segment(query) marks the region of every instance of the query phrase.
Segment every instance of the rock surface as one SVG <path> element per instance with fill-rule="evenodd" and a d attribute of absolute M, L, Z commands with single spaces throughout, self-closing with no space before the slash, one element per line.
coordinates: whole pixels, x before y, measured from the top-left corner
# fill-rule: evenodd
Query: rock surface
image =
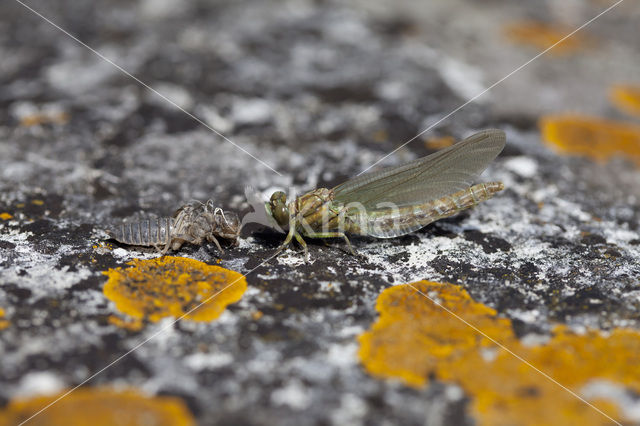
<path fill-rule="evenodd" d="M 56 392 L 79 385 L 134 387 L 149 395 L 168 395 L 182 399 L 201 424 L 471 424 L 477 421 L 467 407 L 474 397 L 454 382 L 433 377 L 421 388 L 368 375 L 358 357 L 358 338 L 377 320 L 376 297 L 389 286 L 423 280 L 461 284 L 471 297 L 510 321 L 518 339 L 544 342 L 559 323 L 575 331 L 640 328 L 640 173 L 634 159 L 617 156 L 605 162 L 558 154 L 541 141 L 538 118 L 570 111 L 635 123 L 610 105 L 606 93 L 616 83 L 638 84 L 637 4 L 622 3 L 585 29 L 590 40 L 575 51 L 541 57 L 460 110 L 456 109 L 539 53 L 535 46 L 517 44 L 506 36 L 501 26 L 527 18 L 574 29 L 606 8 L 607 2 L 559 2 L 525 5 L 499 1 L 414 3 L 305 1 L 182 2 L 145 0 L 136 2 L 29 2 L 30 6 L 104 56 L 100 58 L 17 2 L 0 4 L 0 305 L 0 410 L 16 398 Z M 459 139 L 485 127 L 505 129 L 508 147 L 483 175 L 482 180 L 504 182 L 506 189 L 492 200 L 408 236 L 386 240 L 353 238 L 359 258 L 346 253 L 341 241 L 309 241 L 311 264 L 295 249 L 265 263 L 285 236 L 260 227 L 248 227 L 238 247 L 185 246 L 175 254 L 245 274 L 249 289 L 214 322 L 175 321 L 170 317 L 128 328 L 113 319 L 128 320 L 104 294 L 105 272 L 135 259 L 157 259 L 156 251 L 103 242 L 104 230 L 125 220 L 168 215 L 190 199 L 212 199 L 223 208 L 248 213 L 244 190 L 247 185 L 267 196 L 276 189 L 302 191 L 335 185 L 355 175 L 434 124 L 431 129 L 382 162 L 394 165 L 430 153 L 433 139 L 448 136 Z M 640 422 L 638 394 L 611 386 L 597 396 L 614 402 L 619 409 L 616 419 Z"/>

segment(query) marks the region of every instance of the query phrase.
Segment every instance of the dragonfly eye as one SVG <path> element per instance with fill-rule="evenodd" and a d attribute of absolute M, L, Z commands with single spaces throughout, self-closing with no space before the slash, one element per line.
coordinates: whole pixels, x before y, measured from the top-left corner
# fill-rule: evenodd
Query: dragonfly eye
<path fill-rule="evenodd" d="M 283 191 L 278 191 L 273 193 L 271 197 L 269 202 L 272 216 L 280 226 L 284 226 L 288 224 L 289 220 L 289 212 L 286 205 L 286 195 Z"/>

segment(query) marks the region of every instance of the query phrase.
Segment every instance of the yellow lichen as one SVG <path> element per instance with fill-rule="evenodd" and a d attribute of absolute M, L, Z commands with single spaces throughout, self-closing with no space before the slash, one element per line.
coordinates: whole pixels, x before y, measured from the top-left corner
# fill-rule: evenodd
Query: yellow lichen
<path fill-rule="evenodd" d="M 611 102 L 620 110 L 633 116 L 640 117 L 640 86 L 622 85 L 616 85 L 611 88 L 610 95 Z"/>
<path fill-rule="evenodd" d="M 0 212 L 0 219 L 4 220 L 8 220 L 13 218 L 14 217 L 10 214 L 6 212 L 2 212 L 1 214 Z"/>
<path fill-rule="evenodd" d="M 65 112 L 56 112 L 54 113 L 41 113 L 30 115 L 25 116 L 20 119 L 20 124 L 26 127 L 44 124 L 64 124 L 68 122 L 70 118 L 69 114 Z"/>
<path fill-rule="evenodd" d="M 121 328 L 136 332 L 140 330 L 144 327 L 144 323 L 142 319 L 138 318 L 128 319 L 123 319 L 115 315 L 109 315 L 108 320 L 109 324 L 115 325 Z"/>
<path fill-rule="evenodd" d="M 547 54 L 558 56 L 575 52 L 587 46 L 592 43 L 586 37 L 581 34 L 575 34 L 563 40 L 573 30 L 561 26 L 534 21 L 525 20 L 515 22 L 504 27 L 503 32 L 508 39 L 513 42 L 518 44 L 530 46 L 542 51 L 554 46 Z"/>
<path fill-rule="evenodd" d="M 39 199 L 35 199 L 31 201 L 32 204 L 40 206 L 44 205 L 44 201 Z"/>
<path fill-rule="evenodd" d="M 417 283 L 392 287 L 382 292 L 376 306 L 381 315 L 371 329 L 360 336 L 359 358 L 368 372 L 379 377 L 399 379 L 411 386 L 418 387 L 425 385 L 430 377 L 459 384 L 471 398 L 471 413 L 481 425 L 606 424 L 607 418 L 454 316 L 446 308 L 577 394 L 593 380 L 605 380 L 639 393 L 640 391 L 640 337 L 640 332 L 624 329 L 615 329 L 605 336 L 591 329 L 581 336 L 561 326 L 555 328 L 551 340 L 546 344 L 532 347 L 523 345 L 514 334 L 510 320 L 498 317 L 493 309 L 472 300 L 466 291 L 455 285 L 423 281 Z M 611 401 L 593 400 L 589 402 L 608 415 L 622 422 L 622 415 Z M 423 293 L 443 306 L 438 306 L 418 292 Z"/>
<path fill-rule="evenodd" d="M 5 313 L 3 309 L 1 307 L 0 309 L 0 330 L 4 330 L 3 329 L 8 327 L 10 323 L 9 322 L 9 321 L 4 319 Z"/>
<path fill-rule="evenodd" d="M 433 150 L 439 150 L 450 146 L 455 143 L 455 138 L 451 136 L 445 136 L 439 137 L 429 138 L 424 141 L 426 148 Z"/>
<path fill-rule="evenodd" d="M 82 425 L 102 426 L 115 425 L 127 426 L 142 425 L 157 425 L 186 426 L 195 424 L 195 420 L 182 400 L 178 398 L 165 396 L 157 397 L 148 397 L 134 390 L 120 391 L 104 388 L 80 388 L 65 396 L 29 421 L 28 425 L 63 425 L 67 426 Z M 25 421 L 62 395 L 63 394 L 12 400 L 5 408 L 0 410 L 0 426 L 16 425 Z"/>
<path fill-rule="evenodd" d="M 604 161 L 616 155 L 621 155 L 640 165 L 640 126 L 632 124 L 588 116 L 567 114 L 543 117 L 539 122 L 543 140 L 549 145 L 561 153 L 583 155 L 598 161 Z"/>
<path fill-rule="evenodd" d="M 240 300 L 247 287 L 245 276 L 236 272 L 188 258 L 166 256 L 157 259 L 147 260 L 136 259 L 129 263 L 132 268 L 117 268 L 104 272 L 109 278 L 102 291 L 107 298 L 114 302 L 118 310 L 135 318 L 156 321 L 168 316 L 179 317 L 189 312 L 185 319 L 196 321 L 210 321 L 219 317 L 227 306 Z"/>

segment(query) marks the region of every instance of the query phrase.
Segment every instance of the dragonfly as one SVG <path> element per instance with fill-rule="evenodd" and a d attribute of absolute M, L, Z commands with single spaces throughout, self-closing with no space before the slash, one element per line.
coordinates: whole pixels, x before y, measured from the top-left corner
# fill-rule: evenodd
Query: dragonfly
<path fill-rule="evenodd" d="M 477 178 L 502 151 L 506 142 L 505 132 L 497 129 L 488 129 L 477 133 L 449 147 L 402 165 L 390 167 L 355 177 L 331 189 L 318 188 L 287 202 L 286 194 L 281 191 L 274 192 L 265 204 L 267 215 L 277 223 L 288 235 L 276 253 L 282 252 L 294 239 L 304 248 L 305 260 L 309 261 L 308 249 L 304 238 L 343 238 L 352 254 L 356 255 L 346 234 L 385 238 L 398 237 L 418 230 L 437 220 L 448 217 L 488 199 L 505 188 L 502 182 L 488 182 L 472 185 Z"/>

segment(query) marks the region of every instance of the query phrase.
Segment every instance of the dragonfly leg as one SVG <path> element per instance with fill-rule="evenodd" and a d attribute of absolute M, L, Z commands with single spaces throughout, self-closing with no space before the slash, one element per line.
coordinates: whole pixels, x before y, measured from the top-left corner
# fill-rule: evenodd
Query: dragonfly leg
<path fill-rule="evenodd" d="M 309 254 L 307 245 L 303 238 L 299 233 L 295 233 L 295 237 L 299 244 L 303 247 L 305 258 L 305 262 L 309 263 Z"/>
<path fill-rule="evenodd" d="M 347 245 L 351 254 L 355 256 L 356 254 L 352 247 L 351 243 L 345 233 L 341 232 L 325 232 L 323 233 L 314 233 L 304 235 L 310 238 L 343 238 Z"/>
<path fill-rule="evenodd" d="M 286 248 L 292 240 L 294 236 L 295 232 L 295 222 L 290 219 L 289 227 L 289 231 L 285 240 L 278 248 L 272 257 L 276 256 Z"/>

